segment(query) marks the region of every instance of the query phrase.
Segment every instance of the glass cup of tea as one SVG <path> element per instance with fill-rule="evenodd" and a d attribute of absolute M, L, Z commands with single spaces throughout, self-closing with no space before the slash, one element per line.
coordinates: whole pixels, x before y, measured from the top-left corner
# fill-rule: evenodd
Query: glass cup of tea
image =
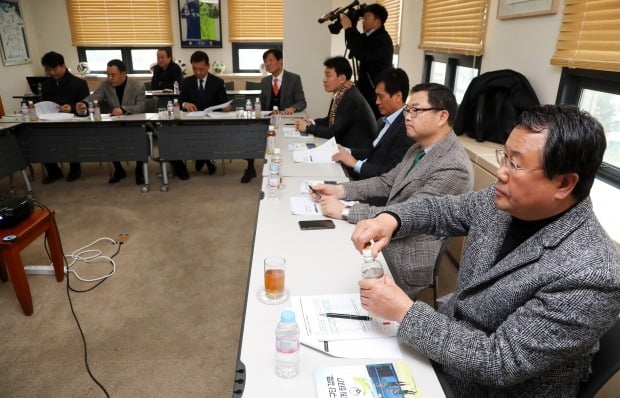
<path fill-rule="evenodd" d="M 286 261 L 283 257 L 277 256 L 271 256 L 264 259 L 264 282 L 265 296 L 271 300 L 278 300 L 285 296 L 285 269 Z"/>
<path fill-rule="evenodd" d="M 236 107 L 236 117 L 239 118 L 244 118 L 245 116 L 245 112 L 243 107 Z"/>

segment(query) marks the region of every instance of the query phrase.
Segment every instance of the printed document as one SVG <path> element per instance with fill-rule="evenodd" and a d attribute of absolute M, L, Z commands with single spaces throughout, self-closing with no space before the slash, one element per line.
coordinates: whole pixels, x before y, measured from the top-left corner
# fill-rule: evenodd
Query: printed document
<path fill-rule="evenodd" d="M 315 148 L 307 150 L 301 151 L 293 151 L 293 157 L 294 161 L 298 163 L 336 163 L 332 160 L 332 156 L 338 152 L 338 147 L 336 141 L 334 137 L 333 137 L 321 145 Z"/>

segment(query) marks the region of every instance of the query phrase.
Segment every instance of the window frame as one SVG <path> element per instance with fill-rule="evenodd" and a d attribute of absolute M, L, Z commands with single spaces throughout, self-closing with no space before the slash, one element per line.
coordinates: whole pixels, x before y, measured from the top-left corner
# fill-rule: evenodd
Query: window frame
<path fill-rule="evenodd" d="M 620 95 L 620 73 L 613 72 L 583 69 L 574 69 L 563 67 L 556 99 L 556 104 L 567 104 L 578 105 L 582 89 L 587 89 Z M 597 174 L 597 178 L 617 188 L 620 188 L 620 168 L 606 162 L 603 162 Z"/>
<path fill-rule="evenodd" d="M 233 73 L 261 73 L 261 69 L 239 69 L 239 50 L 246 49 L 262 49 L 264 48 L 269 49 L 276 48 L 282 51 L 283 49 L 283 42 L 232 42 Z"/>
<path fill-rule="evenodd" d="M 133 62 L 131 54 L 132 50 L 156 50 L 160 48 L 164 48 L 167 46 L 148 47 L 118 46 L 111 47 L 91 46 L 78 46 L 77 48 L 78 58 L 79 62 L 88 62 L 86 54 L 87 51 L 105 50 L 121 50 L 121 59 L 126 66 L 128 74 L 145 74 L 152 72 L 149 70 L 134 70 L 133 66 Z M 91 70 L 90 73 L 95 74 L 107 73 L 107 70 Z M 156 58 L 152 61 L 156 63 Z"/>
<path fill-rule="evenodd" d="M 432 52 L 425 51 L 424 56 L 424 63 L 422 73 L 422 82 L 426 83 L 430 82 L 432 62 L 441 62 L 446 63 L 446 75 L 444 85 L 454 92 L 457 66 L 461 66 L 471 68 L 477 68 L 480 75 L 482 56 L 476 56 L 452 53 Z"/>

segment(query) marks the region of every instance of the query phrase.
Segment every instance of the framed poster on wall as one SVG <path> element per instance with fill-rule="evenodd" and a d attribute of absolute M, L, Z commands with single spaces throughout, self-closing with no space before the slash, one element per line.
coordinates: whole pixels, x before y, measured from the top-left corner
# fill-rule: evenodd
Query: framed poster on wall
<path fill-rule="evenodd" d="M 14 65 L 27 63 L 31 62 L 25 34 L 23 19 L 20 10 L 18 0 L 0 0 L 0 45 L 2 49 L 2 57 L 4 65 Z"/>
<path fill-rule="evenodd" d="M 498 4 L 497 19 L 508 19 L 519 18 L 542 15 L 553 14 L 557 13 L 557 0 L 499 0 Z"/>
<path fill-rule="evenodd" d="M 222 48 L 221 17 L 221 13 L 220 0 L 178 0 L 179 12 L 179 20 L 181 43 L 181 48 Z"/>

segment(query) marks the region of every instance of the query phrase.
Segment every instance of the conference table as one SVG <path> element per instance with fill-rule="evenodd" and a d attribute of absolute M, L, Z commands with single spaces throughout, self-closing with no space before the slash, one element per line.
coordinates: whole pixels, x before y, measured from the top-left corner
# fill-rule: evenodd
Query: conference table
<path fill-rule="evenodd" d="M 20 171 L 25 183 L 28 196 L 32 196 L 32 189 L 27 174 L 25 170 L 28 164 L 21 151 L 14 130 L 20 123 L 5 122 L 0 124 L 0 178 L 6 177 L 10 177 L 10 185 L 9 194 L 14 195 L 15 191 L 12 177 L 14 173 Z"/>
<path fill-rule="evenodd" d="M 299 373 L 292 379 L 280 379 L 275 372 L 275 328 L 282 310 L 291 308 L 291 300 L 279 305 L 263 304 L 258 297 L 258 292 L 263 286 L 263 260 L 270 256 L 283 256 L 286 260 L 286 287 L 291 296 L 354 294 L 359 292 L 358 286 L 362 257 L 355 249 L 350 239 L 354 225 L 342 220 L 334 220 L 335 229 L 317 230 L 301 230 L 297 221 L 326 218 L 321 216 L 297 216 L 291 214 L 290 197 L 305 195 L 300 188 L 306 181 L 335 180 L 339 182 L 348 180 L 339 164 L 312 164 L 302 165 L 293 163 L 287 144 L 295 142 L 313 142 L 318 145 L 326 141 L 321 139 L 289 139 L 278 135 L 276 146 L 281 148 L 283 160 L 281 169 L 282 183 L 279 200 L 264 198 L 259 205 L 254 243 L 239 350 L 239 367 L 242 372 L 236 378 L 243 381 L 234 385 L 239 395 L 247 398 L 264 397 L 305 397 L 316 396 L 314 370 L 319 368 L 371 363 L 387 363 L 399 360 L 394 358 L 349 359 L 333 357 L 327 354 L 302 345 L 300 349 Z M 426 357 L 399 342 L 402 357 L 410 366 L 417 386 L 423 397 L 441 397 L 445 396 L 432 366 Z M 262 189 L 266 193 L 266 178 L 263 178 Z M 386 273 L 389 269 L 382 260 Z"/>

